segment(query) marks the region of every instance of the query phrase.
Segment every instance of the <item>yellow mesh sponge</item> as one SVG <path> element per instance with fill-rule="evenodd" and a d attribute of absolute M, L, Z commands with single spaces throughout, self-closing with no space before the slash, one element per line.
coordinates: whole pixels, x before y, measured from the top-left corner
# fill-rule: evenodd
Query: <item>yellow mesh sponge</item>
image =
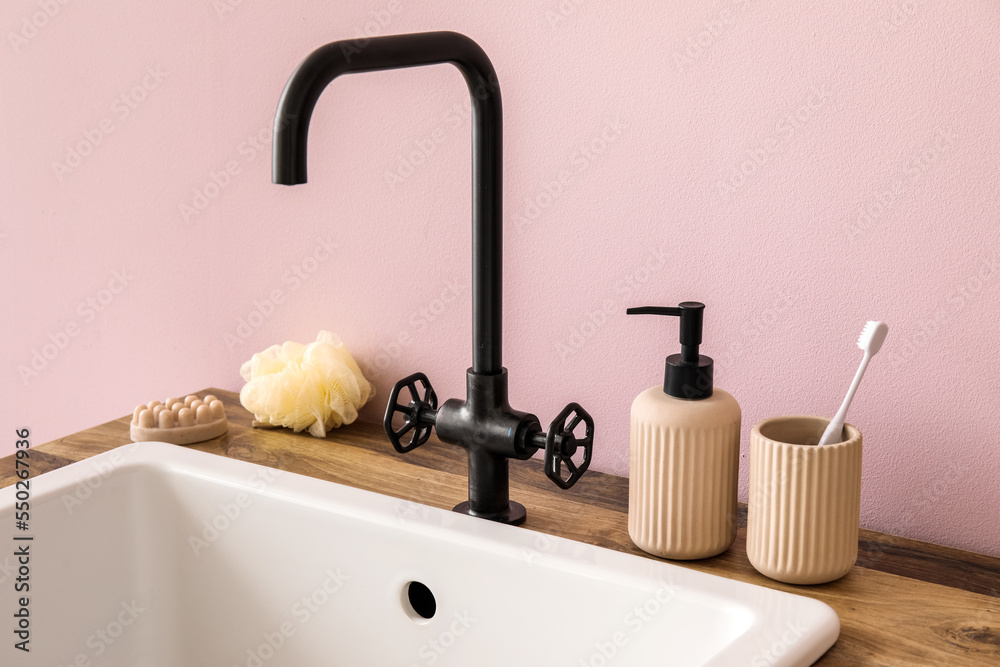
<path fill-rule="evenodd" d="M 366 378 L 338 336 L 327 331 L 320 331 L 315 342 L 305 345 L 291 341 L 267 348 L 242 365 L 240 372 L 246 383 L 240 393 L 241 404 L 253 414 L 260 425 L 287 427 L 297 432 L 307 429 L 314 437 L 325 437 L 328 430 L 352 423 L 357 417 L 359 409 L 374 395 L 374 388 Z"/>

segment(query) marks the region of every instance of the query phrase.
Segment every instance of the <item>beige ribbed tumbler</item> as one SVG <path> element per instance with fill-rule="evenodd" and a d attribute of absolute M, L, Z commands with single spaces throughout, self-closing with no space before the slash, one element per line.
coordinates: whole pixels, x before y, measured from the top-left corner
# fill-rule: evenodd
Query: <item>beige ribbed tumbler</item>
<path fill-rule="evenodd" d="M 763 420 L 752 428 L 750 446 L 750 478 L 747 537 L 747 554 L 752 565 L 761 573 L 776 580 L 794 584 L 817 584 L 833 581 L 848 573 L 856 562 L 858 547 L 862 450 L 862 434 L 853 425 L 845 425 L 845 441 L 821 447 L 817 445 L 830 419 L 804 416 L 787 416 Z"/>

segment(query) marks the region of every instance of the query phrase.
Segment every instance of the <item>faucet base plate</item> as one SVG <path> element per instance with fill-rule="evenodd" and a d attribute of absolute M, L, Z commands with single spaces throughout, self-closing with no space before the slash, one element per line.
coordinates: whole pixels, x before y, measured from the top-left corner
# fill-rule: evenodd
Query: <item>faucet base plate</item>
<path fill-rule="evenodd" d="M 523 505 L 513 501 L 509 501 L 507 509 L 501 512 L 487 514 L 475 512 L 471 509 L 470 501 L 465 501 L 453 507 L 453 511 L 471 516 L 516 526 L 522 524 L 526 518 L 526 511 Z"/>

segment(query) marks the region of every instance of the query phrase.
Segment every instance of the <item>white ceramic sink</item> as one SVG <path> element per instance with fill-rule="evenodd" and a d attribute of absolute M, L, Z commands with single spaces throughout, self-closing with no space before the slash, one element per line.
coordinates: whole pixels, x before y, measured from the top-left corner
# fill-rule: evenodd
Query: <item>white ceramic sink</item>
<path fill-rule="evenodd" d="M 598 667 L 710 665 L 807 665 L 820 657 L 839 635 L 839 619 L 832 609 L 817 601 L 689 570 L 669 563 L 633 556 L 167 444 L 129 445 L 32 479 L 29 531 L 14 531 L 15 488 L 0 489 L 0 535 L 6 535 L 1 557 L 0 612 L 9 624 L 18 602 L 12 584 L 13 544 L 30 544 L 30 653 L 17 652 L 11 632 L 5 631 L 2 664 L 60 667 L 286 667 L 537 666 Z M 409 581 L 423 582 L 434 596 L 436 608 L 432 618 L 419 595 L 410 603 Z M 14 534 L 35 537 L 31 542 L 12 542 Z"/>

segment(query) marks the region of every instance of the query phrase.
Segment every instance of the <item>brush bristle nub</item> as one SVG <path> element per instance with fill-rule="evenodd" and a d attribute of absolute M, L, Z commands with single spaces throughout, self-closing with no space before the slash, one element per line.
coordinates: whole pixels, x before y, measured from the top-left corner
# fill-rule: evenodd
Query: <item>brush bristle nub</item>
<path fill-rule="evenodd" d="M 865 326 L 858 340 L 858 347 L 863 351 L 872 355 L 876 354 L 881 348 L 888 333 L 888 327 L 884 322 L 878 321 L 868 321 Z"/>

